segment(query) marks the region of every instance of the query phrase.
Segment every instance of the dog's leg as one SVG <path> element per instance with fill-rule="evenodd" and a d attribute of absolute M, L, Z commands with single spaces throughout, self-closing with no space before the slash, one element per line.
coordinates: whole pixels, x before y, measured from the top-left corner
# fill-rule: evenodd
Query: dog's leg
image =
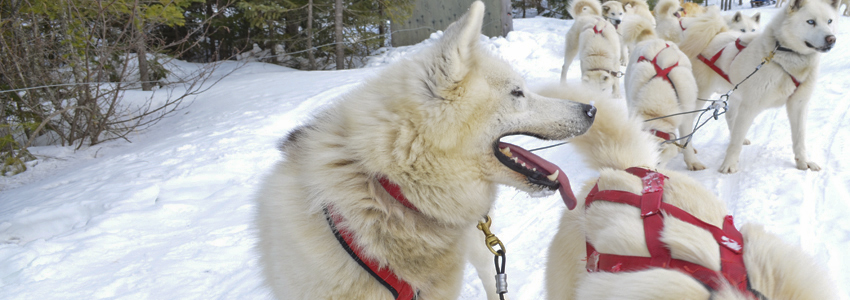
<path fill-rule="evenodd" d="M 736 119 L 737 108 L 734 108 L 730 107 L 727 111 L 725 115 L 726 115 L 726 121 L 728 130 L 729 128 L 730 136 L 731 134 L 734 123 L 735 117 Z M 742 143 L 744 145 L 750 145 L 751 143 L 752 142 L 745 137 Z"/>
<path fill-rule="evenodd" d="M 691 111 L 695 110 L 700 106 L 697 102 L 697 84 L 692 77 L 684 75 L 676 77 L 683 78 L 681 83 L 676 85 L 679 87 L 678 93 L 680 106 L 683 111 Z M 706 167 L 696 156 L 696 151 L 693 146 L 694 142 L 693 135 L 688 141 L 687 146 L 683 149 L 682 153 L 688 169 L 694 171 L 706 169 Z M 682 116 L 679 126 L 679 136 L 683 137 L 693 133 L 695 114 L 691 113 Z M 681 144 L 686 141 L 680 141 Z"/>
<path fill-rule="evenodd" d="M 620 62 L 621 66 L 627 66 L 629 61 L 629 56 L 628 58 L 629 52 L 628 46 L 621 38 L 620 40 L 621 44 L 620 55 Z"/>
<path fill-rule="evenodd" d="M 468 259 L 475 269 L 487 295 L 487 300 L 499 300 L 499 296 L 496 292 L 496 282 L 495 278 L 496 274 L 493 258 L 495 257 L 486 247 L 484 243 L 485 237 L 483 233 L 474 226 L 468 233 L 466 249 Z"/>
<path fill-rule="evenodd" d="M 548 249 L 548 254 L 546 270 L 546 300 L 574 300 L 577 285 L 586 275 L 586 249 L 584 223 L 585 222 L 583 200 L 580 198 L 576 209 L 571 211 L 565 209 L 560 221 L 559 227 Z"/>
<path fill-rule="evenodd" d="M 805 139 L 808 97 L 798 97 L 804 87 L 801 85 L 797 92 L 793 95 L 786 104 L 786 109 L 791 128 L 792 141 L 797 169 L 804 170 L 810 169 L 814 171 L 820 171 L 821 169 L 815 162 L 808 161 L 806 152 Z"/>
<path fill-rule="evenodd" d="M 565 50 L 564 63 L 562 67 L 561 78 L 561 83 L 566 83 L 567 72 L 573 60 L 577 54 L 579 49 L 579 39 L 580 29 L 578 28 L 579 24 L 574 24 L 567 33 L 565 39 Z"/>
<path fill-rule="evenodd" d="M 726 119 L 730 127 L 730 141 L 727 149 L 725 158 L 719 170 L 722 173 L 734 173 L 738 171 L 738 163 L 740 154 L 744 143 L 745 137 L 755 118 L 761 111 L 762 107 L 752 107 L 752 105 L 742 101 L 741 97 L 748 98 L 757 98 L 750 95 L 739 96 L 734 94 L 731 98 L 738 98 L 730 101 L 734 104 L 730 107 L 729 112 L 735 112 Z"/>

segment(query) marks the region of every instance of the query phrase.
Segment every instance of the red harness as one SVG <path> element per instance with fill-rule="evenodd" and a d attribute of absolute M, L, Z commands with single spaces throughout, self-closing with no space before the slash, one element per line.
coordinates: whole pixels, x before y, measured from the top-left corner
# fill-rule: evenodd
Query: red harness
<path fill-rule="evenodd" d="M 663 76 L 662 78 L 672 84 L 672 82 L 669 77 L 669 72 L 674 68 L 678 66 L 678 61 L 673 65 L 667 68 L 661 68 L 657 63 L 657 58 L 663 50 L 668 48 L 671 46 L 668 44 L 666 44 L 666 47 L 659 51 L 655 56 L 650 62 L 654 65 L 656 73 L 655 77 Z M 637 61 L 638 62 L 649 61 L 645 56 L 640 56 Z"/>
<path fill-rule="evenodd" d="M 704 63 L 708 66 L 714 71 L 728 82 L 731 83 L 731 81 L 728 75 L 716 65 L 716 62 L 722 54 L 726 48 L 725 47 L 709 59 L 702 55 L 703 54 L 698 55 L 698 59 Z M 736 57 L 746 46 L 740 43 L 740 38 L 735 40 L 735 45 L 738 51 L 736 54 Z M 799 87 L 800 83 L 794 76 L 789 73 L 788 75 L 791 77 L 792 81 L 795 85 L 795 87 Z"/>
<path fill-rule="evenodd" d="M 603 32 L 602 30 L 598 30 L 596 24 L 593 28 L 594 33 L 597 34 L 602 34 Z"/>
<path fill-rule="evenodd" d="M 723 286 L 722 282 L 726 281 L 746 295 L 756 298 L 756 294 L 749 287 L 743 256 L 743 237 L 733 224 L 732 216 L 726 216 L 723 225 L 723 230 L 699 219 L 679 208 L 662 202 L 663 188 L 665 175 L 642 168 L 630 168 L 626 171 L 642 179 L 644 188 L 642 194 L 638 195 L 622 191 L 611 190 L 599 191 L 597 184 L 586 197 L 586 208 L 596 201 L 606 201 L 626 204 L 640 208 L 645 234 L 645 240 L 651 257 L 627 256 L 600 253 L 587 241 L 587 272 L 619 272 L 638 271 L 654 268 L 673 269 L 689 275 L 713 290 L 719 290 Z M 682 260 L 671 258 L 670 249 L 660 240 L 664 216 L 671 216 L 706 230 L 712 234 L 720 247 L 721 261 L 721 271 L 717 272 L 703 266 Z"/>
<path fill-rule="evenodd" d="M 671 138 L 672 134 L 666 132 L 660 131 L 653 129 L 649 130 L 649 132 L 657 137 L 658 137 L 665 140 L 671 140 Z"/>
<path fill-rule="evenodd" d="M 731 83 L 729 76 L 721 69 L 716 65 L 716 62 L 722 54 L 726 48 L 725 46 L 710 59 L 707 58 L 701 54 L 698 55 L 698 59 L 700 60 L 708 66 L 719 75 L 727 81 Z M 742 50 L 747 46 L 741 45 L 740 38 L 735 41 L 735 45 L 739 52 L 735 54 L 737 55 Z"/>
<path fill-rule="evenodd" d="M 324 209 L 325 216 L 334 234 L 341 245 L 352 258 L 365 270 L 385 287 L 393 296 L 397 300 L 411 300 L 417 297 L 418 291 L 412 288 L 410 284 L 400 279 L 393 271 L 386 267 L 382 268 L 376 261 L 364 257 L 362 253 L 362 249 L 355 244 L 353 240 L 352 233 L 345 229 L 337 227 L 336 224 L 344 220 L 341 215 L 331 213 L 332 206 L 328 205 Z M 379 181 L 385 190 L 404 206 L 418 212 L 418 211 L 403 195 L 399 186 L 391 182 L 384 177 L 380 177 Z"/>

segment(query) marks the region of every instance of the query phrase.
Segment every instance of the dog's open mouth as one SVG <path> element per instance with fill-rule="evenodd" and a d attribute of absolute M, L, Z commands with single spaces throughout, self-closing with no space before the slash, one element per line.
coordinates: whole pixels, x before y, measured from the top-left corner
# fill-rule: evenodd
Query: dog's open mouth
<path fill-rule="evenodd" d="M 832 44 L 821 47 L 816 47 L 810 43 L 809 42 L 805 42 L 806 46 L 820 52 L 824 53 L 828 52 L 832 49 L 833 45 Z"/>
<path fill-rule="evenodd" d="M 571 189 L 569 180 L 565 173 L 556 165 L 518 146 L 511 144 L 498 141 L 494 144 L 494 154 L 500 162 L 512 170 L 525 176 L 530 183 L 542 186 L 551 190 L 559 190 L 561 196 L 569 209 L 575 208 L 576 204 L 576 199 Z"/>

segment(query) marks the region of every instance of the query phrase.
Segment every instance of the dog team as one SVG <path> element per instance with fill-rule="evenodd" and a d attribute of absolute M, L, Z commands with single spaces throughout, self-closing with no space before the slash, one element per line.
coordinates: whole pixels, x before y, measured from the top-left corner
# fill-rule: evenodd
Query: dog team
<path fill-rule="evenodd" d="M 534 196 L 559 195 L 567 208 L 549 248 L 545 282 L 547 299 L 838 299 L 824 268 L 801 249 L 754 223 L 737 227 L 722 201 L 686 173 L 665 169 L 666 163 L 681 151 L 689 171 L 705 169 L 693 145 L 694 113 L 708 104 L 699 100 L 721 94 L 723 99 L 708 103 L 709 108 L 729 105 L 725 115 L 731 138 L 720 172 L 733 173 L 740 169 L 738 158 L 754 118 L 768 107 L 787 107 L 797 168 L 817 171 L 821 167 L 807 158 L 805 144 L 806 106 L 816 85 L 819 55 L 835 46 L 834 22 L 841 0 L 791 0 L 760 30 L 759 14 L 722 16 L 718 9 L 678 4 L 677 0 L 659 0 L 652 12 L 644 0 L 607 1 L 573 0 L 569 10 L 575 21 L 566 34 L 561 82 L 532 91 L 510 65 L 479 45 L 485 5 L 478 0 L 431 45 L 382 70 L 289 133 L 279 146 L 284 156 L 263 182 L 257 196 L 258 251 L 265 281 L 276 299 L 458 299 L 467 261 L 474 266 L 490 300 L 505 299 L 505 277 L 499 272 L 499 250 L 484 222 L 497 197 L 498 185 L 510 186 Z M 573 193 L 567 174 L 556 165 L 520 146 L 500 141 L 508 135 L 526 135 L 545 140 L 569 140 L 600 176 Z M 574 57 L 580 60 L 581 83 L 565 80 Z M 620 77 L 624 80 L 625 105 L 620 97 Z M 480 245 L 486 238 L 491 249 Z"/>

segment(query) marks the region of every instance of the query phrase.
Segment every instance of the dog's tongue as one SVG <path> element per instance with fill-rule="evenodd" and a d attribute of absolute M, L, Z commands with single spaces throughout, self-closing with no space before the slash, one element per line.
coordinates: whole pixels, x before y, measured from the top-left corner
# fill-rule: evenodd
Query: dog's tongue
<path fill-rule="evenodd" d="M 575 208 L 577 204 L 577 201 L 571 188 L 569 180 L 566 174 L 556 165 L 518 146 L 508 143 L 500 142 L 499 148 L 509 147 L 512 154 L 519 157 L 519 159 L 525 162 L 529 162 L 548 172 L 548 175 L 558 172 L 557 181 L 559 184 L 559 191 L 562 198 L 567 207 L 571 210 Z"/>

